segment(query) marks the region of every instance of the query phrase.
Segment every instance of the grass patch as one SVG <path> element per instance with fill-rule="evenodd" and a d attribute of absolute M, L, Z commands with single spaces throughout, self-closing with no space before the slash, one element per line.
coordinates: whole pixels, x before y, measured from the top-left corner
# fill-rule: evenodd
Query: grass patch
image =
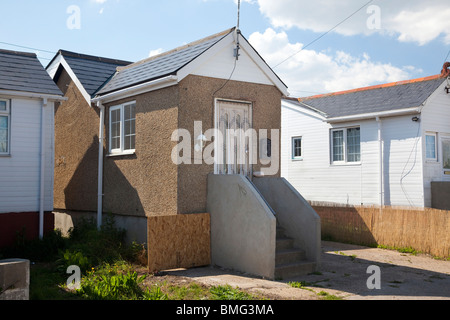
<path fill-rule="evenodd" d="M 68 237 L 63 237 L 60 231 L 56 231 L 39 240 L 26 241 L 23 233 L 19 233 L 15 245 L 2 251 L 0 255 L 6 259 L 20 256 L 31 261 L 30 270 L 30 300 L 254 300 L 258 298 L 239 289 L 228 286 L 216 286 L 209 288 L 190 281 L 183 284 L 181 280 L 174 283 L 163 281 L 159 283 L 158 278 L 144 272 L 139 273 L 135 270 L 142 269 L 142 262 L 146 260 L 146 252 L 142 245 L 134 243 L 130 246 L 124 245 L 125 231 L 116 228 L 113 217 L 109 216 L 104 220 L 104 224 L 99 231 L 94 220 L 85 220 L 70 231 Z M 66 273 L 69 266 L 79 266 L 81 273 L 80 289 L 76 290 L 70 290 L 66 283 L 70 275 Z"/>
<path fill-rule="evenodd" d="M 320 291 L 320 292 L 316 294 L 323 300 L 343 300 L 343 299 L 334 295 L 328 293 L 324 291 Z"/>
<path fill-rule="evenodd" d="M 355 254 L 351 255 L 349 255 L 343 252 L 339 251 L 335 251 L 335 253 L 340 255 L 349 257 L 352 261 L 355 261 L 357 257 Z"/>
<path fill-rule="evenodd" d="M 401 253 L 406 253 L 414 255 L 421 253 L 422 252 L 418 251 L 411 247 L 397 247 L 382 245 L 378 245 L 377 248 L 397 251 Z"/>
<path fill-rule="evenodd" d="M 301 282 L 289 282 L 288 284 L 292 287 L 310 291 L 315 292 L 313 289 L 307 287 L 315 286 L 313 287 L 322 287 L 317 285 L 318 282 L 327 281 L 329 280 L 327 279 L 323 280 L 312 283 L 300 281 Z M 315 294 L 322 300 L 343 300 L 343 299 L 334 295 L 332 295 L 324 291 L 321 291 Z"/>

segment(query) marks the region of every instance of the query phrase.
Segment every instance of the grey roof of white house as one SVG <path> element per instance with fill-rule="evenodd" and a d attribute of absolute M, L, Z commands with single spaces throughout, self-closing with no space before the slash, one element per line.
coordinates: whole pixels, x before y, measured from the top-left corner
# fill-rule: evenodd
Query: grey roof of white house
<path fill-rule="evenodd" d="M 356 115 L 419 107 L 430 97 L 447 78 L 439 76 L 430 77 L 370 87 L 328 94 L 297 99 L 287 98 L 292 103 L 303 107 L 307 107 L 325 114 L 327 118 L 331 118 Z"/>
<path fill-rule="evenodd" d="M 102 88 L 105 83 L 115 74 L 117 67 L 125 66 L 131 64 L 132 62 L 113 59 L 89 55 L 72 52 L 64 50 L 59 50 L 58 54 L 62 55 L 83 86 L 86 91 L 91 97 L 94 96 L 97 91 Z M 57 81 L 57 77 L 55 77 L 55 81 Z M 52 60 L 49 65 L 54 61 Z"/>
<path fill-rule="evenodd" d="M 115 75 L 112 78 L 102 89 L 97 92 L 98 95 L 103 95 L 118 90 L 123 89 L 171 75 L 175 75 L 181 69 L 210 48 L 222 39 L 235 30 L 235 28 L 233 28 L 184 46 L 178 48 L 160 55 L 146 59 L 123 68 L 119 68 Z"/>
<path fill-rule="evenodd" d="M 30 53 L 4 50 L 0 50 L 0 89 L 3 90 L 53 95 L 63 95 L 62 93 L 48 74 L 34 53 Z"/>

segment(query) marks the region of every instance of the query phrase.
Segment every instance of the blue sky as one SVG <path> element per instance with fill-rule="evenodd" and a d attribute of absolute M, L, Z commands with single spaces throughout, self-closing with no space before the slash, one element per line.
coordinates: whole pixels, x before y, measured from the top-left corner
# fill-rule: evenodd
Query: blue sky
<path fill-rule="evenodd" d="M 243 34 L 288 86 L 292 96 L 304 96 L 439 74 L 450 48 L 450 7 L 447 0 L 420 1 L 416 0 L 372 0 L 316 0 L 242 0 L 240 26 Z M 167 0 L 161 1 L 129 0 L 16 0 L 1 2 L 0 9 L 4 14 L 0 22 L 0 48 L 12 50 L 37 52 L 44 67 L 59 49 L 132 61 L 143 59 L 154 53 L 162 52 L 235 26 L 237 21 L 237 0 Z M 368 4 L 348 20 L 306 49 L 305 45 L 316 39 L 358 10 Z M 40 50 L 17 47 L 22 46 Z"/>

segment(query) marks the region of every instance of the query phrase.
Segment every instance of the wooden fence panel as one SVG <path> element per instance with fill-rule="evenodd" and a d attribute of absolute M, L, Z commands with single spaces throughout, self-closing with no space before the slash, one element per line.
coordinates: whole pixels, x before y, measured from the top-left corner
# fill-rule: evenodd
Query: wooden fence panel
<path fill-rule="evenodd" d="M 433 209 L 410 209 L 390 207 L 352 207 L 324 204 L 311 204 L 321 218 L 322 230 L 322 237 L 331 240 L 370 246 L 381 245 L 398 248 L 412 248 L 418 251 L 440 257 L 450 258 L 450 215 L 449 211 Z"/>

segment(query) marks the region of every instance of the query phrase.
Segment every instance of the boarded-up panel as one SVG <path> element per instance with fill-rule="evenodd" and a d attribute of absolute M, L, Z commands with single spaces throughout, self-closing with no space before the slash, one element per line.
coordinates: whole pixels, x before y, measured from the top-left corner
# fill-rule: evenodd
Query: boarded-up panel
<path fill-rule="evenodd" d="M 210 214 L 188 214 L 186 215 L 160 216 L 154 216 L 148 217 L 148 264 L 149 272 L 153 272 L 178 268 L 189 268 L 210 265 Z"/>

